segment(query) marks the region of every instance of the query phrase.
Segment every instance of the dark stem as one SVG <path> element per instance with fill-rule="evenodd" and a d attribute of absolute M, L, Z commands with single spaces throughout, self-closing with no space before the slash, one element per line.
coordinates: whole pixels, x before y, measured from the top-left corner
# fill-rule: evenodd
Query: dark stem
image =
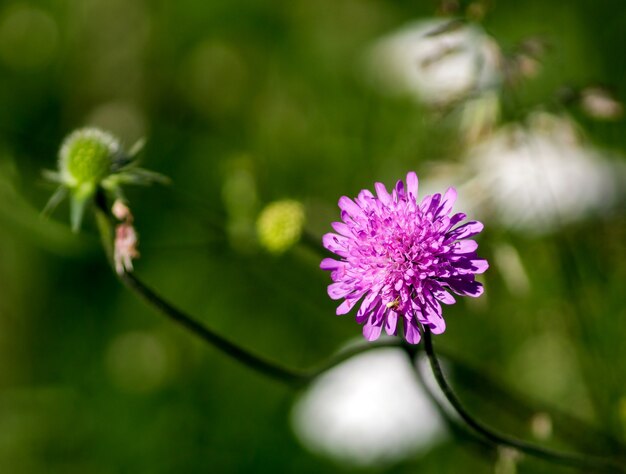
<path fill-rule="evenodd" d="M 434 376 L 440 389 L 458 414 L 466 424 L 489 441 L 497 445 L 509 446 L 529 455 L 563 465 L 581 469 L 595 469 L 599 472 L 605 472 L 622 473 L 626 472 L 623 466 L 612 460 L 573 453 L 567 453 L 543 447 L 497 432 L 472 416 L 463 406 L 451 387 L 447 382 L 433 347 L 431 333 L 428 327 L 423 327 L 425 349 Z"/>
<path fill-rule="evenodd" d="M 290 369 L 264 359 L 242 348 L 219 335 L 186 314 L 163 299 L 147 286 L 132 273 L 123 273 L 119 278 L 125 286 L 138 294 L 141 298 L 160 312 L 183 327 L 221 351 L 255 371 L 272 378 L 293 386 L 301 384 L 309 379 L 305 373 Z"/>
<path fill-rule="evenodd" d="M 308 375 L 304 372 L 284 367 L 254 354 L 219 335 L 186 314 L 163 299 L 147 286 L 132 273 L 124 273 L 118 277 L 125 286 L 137 294 L 150 305 L 172 320 L 193 333 L 209 344 L 246 366 L 257 372 L 292 386 L 296 386 L 308 381 Z"/>
<path fill-rule="evenodd" d="M 117 275 L 124 285 L 142 298 L 147 303 L 172 320 L 193 333 L 209 344 L 246 366 L 262 374 L 291 386 L 297 386 L 306 382 L 309 378 L 306 373 L 293 369 L 287 368 L 256 355 L 219 335 L 162 298 L 132 273 L 125 272 Z M 103 245 L 111 267 L 115 273 L 115 266 L 112 258 L 114 237 L 114 221 L 109 213 L 103 193 L 99 193 L 96 199 L 96 217 Z"/>
<path fill-rule="evenodd" d="M 373 343 L 361 344 L 337 353 L 325 362 L 312 369 L 304 370 L 289 368 L 268 360 L 241 347 L 219 335 L 162 298 L 132 273 L 124 273 L 118 276 L 123 284 L 160 312 L 222 352 L 255 371 L 294 387 L 302 386 L 317 376 L 356 355 L 370 350 L 385 347 L 399 346 L 401 342 L 397 339 L 388 339 Z"/>
<path fill-rule="evenodd" d="M 474 447 L 479 448 L 483 451 L 487 450 L 491 453 L 494 449 L 494 444 L 490 442 L 472 430 L 465 424 L 458 421 L 455 417 L 451 417 L 440 400 L 435 395 L 432 389 L 426 381 L 419 366 L 416 353 L 406 350 L 404 350 L 414 370 L 415 378 L 418 383 L 433 405 L 434 405 L 452 433 L 462 439 L 471 442 Z"/>
<path fill-rule="evenodd" d="M 207 327 L 186 313 L 167 301 L 139 279 L 134 273 L 123 272 L 117 275 L 121 282 L 129 289 L 158 311 L 187 330 L 199 337 L 204 341 L 240 363 L 257 372 L 293 387 L 303 386 L 315 377 L 353 356 L 376 348 L 388 346 L 396 346 L 401 343 L 396 339 L 386 340 L 372 344 L 362 344 L 338 353 L 325 362 L 314 368 L 306 370 L 295 369 L 286 367 L 255 354 L 230 341 Z M 99 193 L 96 199 L 96 217 L 103 245 L 112 269 L 116 268 L 113 261 L 114 221 L 110 214 L 103 194 Z"/>

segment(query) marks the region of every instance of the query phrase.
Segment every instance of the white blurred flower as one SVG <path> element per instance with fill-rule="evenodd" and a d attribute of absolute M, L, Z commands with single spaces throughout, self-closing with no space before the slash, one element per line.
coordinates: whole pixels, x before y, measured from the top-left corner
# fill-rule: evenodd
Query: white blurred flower
<path fill-rule="evenodd" d="M 444 424 L 435 407 L 416 380 L 414 370 L 401 349 L 387 348 L 367 352 L 351 359 L 321 376 L 312 384 L 295 406 L 292 415 L 292 425 L 301 442 L 310 449 L 344 463 L 362 467 L 366 466 L 387 464 L 424 452 L 437 443 L 446 435 Z"/>
<path fill-rule="evenodd" d="M 583 143 L 574 125 L 569 119 L 542 112 L 531 115 L 526 126 L 516 124 L 505 126 L 470 151 L 467 157 L 468 172 L 474 177 L 467 185 L 475 191 L 473 196 L 477 210 L 493 212 L 495 216 L 504 226 L 530 232 L 541 233 L 552 231 L 564 224 L 578 220 L 594 213 L 602 213 L 613 205 L 624 182 L 624 169 L 615 162 L 608 159 L 599 151 Z"/>
<path fill-rule="evenodd" d="M 500 82 L 500 52 L 498 46 L 478 25 L 446 19 L 429 19 L 412 23 L 378 40 L 369 51 L 367 64 L 370 77 L 382 90 L 393 95 L 409 95 L 421 102 L 432 104 L 445 104 L 463 97 L 471 93 L 485 90 Z"/>
<path fill-rule="evenodd" d="M 598 120 L 619 120 L 623 115 L 624 109 L 623 104 L 618 101 L 609 91 L 599 87 L 590 87 L 581 91 L 580 103 L 583 110 L 589 116 Z"/>

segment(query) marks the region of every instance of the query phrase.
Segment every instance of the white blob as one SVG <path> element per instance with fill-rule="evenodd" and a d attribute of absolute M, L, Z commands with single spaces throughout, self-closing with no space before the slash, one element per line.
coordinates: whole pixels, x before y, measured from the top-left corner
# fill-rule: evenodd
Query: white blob
<path fill-rule="evenodd" d="M 446 28 L 450 20 L 440 19 L 430 19 L 410 24 L 380 39 L 370 50 L 367 63 L 370 76 L 382 90 L 393 95 L 411 95 L 418 101 L 433 104 L 443 104 L 460 98 L 472 92 L 484 90 L 500 82 L 500 54 L 498 46 L 478 25 L 468 24 L 459 24 Z"/>
<path fill-rule="evenodd" d="M 516 124 L 504 127 L 469 153 L 468 164 L 483 195 L 479 205 L 483 212 L 487 210 L 495 212 L 495 216 L 504 226 L 536 233 L 548 232 L 594 213 L 600 213 L 611 207 L 618 195 L 620 178 L 624 178 L 623 169 L 601 155 L 599 151 L 582 143 L 572 122 L 566 118 L 543 113 L 536 113 L 531 116 L 526 126 Z"/>
<path fill-rule="evenodd" d="M 294 407 L 292 415 L 292 425 L 301 442 L 311 450 L 344 463 L 359 466 L 383 465 L 395 462 L 424 452 L 444 438 L 446 433 L 443 423 L 435 407 L 416 380 L 416 375 L 404 352 L 400 349 L 387 348 L 370 351 L 352 358 L 321 376 L 313 383 Z"/>

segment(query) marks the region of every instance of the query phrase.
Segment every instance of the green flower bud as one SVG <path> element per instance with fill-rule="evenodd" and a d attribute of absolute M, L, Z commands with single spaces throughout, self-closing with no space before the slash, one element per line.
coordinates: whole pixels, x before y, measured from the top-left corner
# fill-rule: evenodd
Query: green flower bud
<path fill-rule="evenodd" d="M 59 152 L 58 171 L 44 171 L 45 177 L 59 186 L 46 205 L 44 213 L 51 212 L 66 196 L 70 200 L 70 216 L 73 230 L 78 232 L 85 212 L 99 189 L 116 199 L 123 197 L 122 186 L 129 184 L 147 185 L 156 182 L 167 183 L 168 179 L 164 176 L 138 167 L 136 157 L 145 141 L 141 140 L 134 145 L 129 152 L 125 151 L 116 137 L 97 128 L 84 128 L 75 131 L 65 138 Z"/>
<path fill-rule="evenodd" d="M 85 128 L 74 131 L 66 138 L 61 147 L 59 155 L 59 170 L 62 181 L 67 187 L 82 187 L 87 184 L 94 188 L 113 171 L 113 167 L 121 152 L 121 147 L 119 141 L 111 135 L 96 128 Z"/>
<path fill-rule="evenodd" d="M 283 200 L 274 202 L 265 207 L 257 219 L 257 232 L 260 244 L 270 252 L 276 254 L 283 253 L 299 241 L 303 228 L 305 220 L 305 215 L 303 205 L 299 202 L 292 200 Z"/>

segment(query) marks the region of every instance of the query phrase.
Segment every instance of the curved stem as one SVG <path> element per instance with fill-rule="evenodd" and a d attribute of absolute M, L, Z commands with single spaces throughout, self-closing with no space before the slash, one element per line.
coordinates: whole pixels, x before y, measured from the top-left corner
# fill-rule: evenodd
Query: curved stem
<path fill-rule="evenodd" d="M 320 374 L 357 354 L 381 347 L 401 344 L 398 339 L 386 340 L 372 344 L 362 344 L 338 353 L 317 367 L 307 370 L 303 370 L 286 367 L 258 355 L 234 343 L 210 329 L 186 313 L 167 301 L 139 279 L 134 273 L 123 272 L 117 275 L 121 282 L 129 289 L 158 311 L 197 336 L 210 345 L 216 348 L 240 363 L 257 372 L 293 387 L 302 386 Z M 108 210 L 103 195 L 98 195 L 96 202 L 96 217 L 103 245 L 111 267 L 115 268 L 112 258 L 114 241 L 113 222 Z"/>
<path fill-rule="evenodd" d="M 224 353 L 255 371 L 294 387 L 302 386 L 317 376 L 356 355 L 374 349 L 401 345 L 400 341 L 396 339 L 383 340 L 376 343 L 361 344 L 337 353 L 325 362 L 314 368 L 305 370 L 289 368 L 268 360 L 241 347 L 219 335 L 179 309 L 167 302 L 132 273 L 124 273 L 118 276 L 123 284 L 160 312 Z"/>
<path fill-rule="evenodd" d="M 221 336 L 166 301 L 140 280 L 133 273 L 124 273 L 119 276 L 123 284 L 138 295 L 145 301 L 166 316 L 222 352 L 255 371 L 289 385 L 296 386 L 307 381 L 308 377 L 305 372 L 285 367 L 256 355 Z"/>
<path fill-rule="evenodd" d="M 98 194 L 96 201 L 96 216 L 103 246 L 111 267 L 117 275 L 123 284 L 160 312 L 186 329 L 195 334 L 206 342 L 248 367 L 271 378 L 278 380 L 288 385 L 295 386 L 307 381 L 308 377 L 306 373 L 293 369 L 287 368 L 256 355 L 221 336 L 170 303 L 161 297 L 132 273 L 124 272 L 117 274 L 112 258 L 114 242 L 113 222 L 106 205 L 103 194 Z"/>
<path fill-rule="evenodd" d="M 416 353 L 405 350 L 407 356 L 413 369 L 415 375 L 415 379 L 431 402 L 436 408 L 438 412 L 445 422 L 452 433 L 471 442 L 476 446 L 486 449 L 493 450 L 495 445 L 483 437 L 473 431 L 466 425 L 458 421 L 455 417 L 451 417 L 444 407 L 440 399 L 436 397 L 432 389 L 426 381 L 424 376 L 419 366 Z"/>
<path fill-rule="evenodd" d="M 497 432 L 472 416 L 468 412 L 461 403 L 444 376 L 440 364 L 433 347 L 431 333 L 428 327 L 423 328 L 425 348 L 433 374 L 440 388 L 448 401 L 467 425 L 491 442 L 497 445 L 506 445 L 529 455 L 567 466 L 583 469 L 595 469 L 601 472 L 625 473 L 625 469 L 622 465 L 608 459 L 572 453 L 567 453 L 543 447 Z"/>
<path fill-rule="evenodd" d="M 117 275 L 123 284 L 160 312 L 211 345 L 254 371 L 294 387 L 302 386 L 317 376 L 357 354 L 381 347 L 398 346 L 403 345 L 408 355 L 414 357 L 417 351 L 416 346 L 408 346 L 396 338 L 372 344 L 362 344 L 338 353 L 326 362 L 313 369 L 303 370 L 286 367 L 257 355 L 226 339 L 165 300 L 132 273 L 123 272 Z M 488 441 L 496 445 L 504 445 L 512 447 L 527 454 L 571 467 L 596 469 L 605 472 L 626 472 L 623 467 L 610 460 L 570 453 L 566 453 L 538 446 L 497 432 L 477 420 L 467 412 L 446 381 L 433 348 L 430 329 L 423 328 L 425 348 L 435 378 L 444 395 L 467 425 Z M 111 266 L 115 268 L 112 260 L 114 236 L 112 219 L 108 211 L 104 198 L 100 193 L 96 201 L 96 215 L 103 245 Z"/>
<path fill-rule="evenodd" d="M 506 386 L 499 380 L 484 371 L 470 365 L 457 356 L 438 348 L 438 354 L 445 357 L 455 368 L 455 372 L 467 381 L 472 381 L 465 387 L 470 391 L 479 396 L 484 397 L 487 393 L 491 400 L 503 409 L 515 413 L 516 417 L 526 419 L 538 413 L 549 413 L 551 418 L 562 428 L 556 433 L 559 438 L 571 445 L 584 450 L 594 448 L 601 452 L 626 453 L 626 446 L 609 433 L 588 422 L 573 415 L 562 411 L 554 406 L 523 395 L 516 390 Z"/>

